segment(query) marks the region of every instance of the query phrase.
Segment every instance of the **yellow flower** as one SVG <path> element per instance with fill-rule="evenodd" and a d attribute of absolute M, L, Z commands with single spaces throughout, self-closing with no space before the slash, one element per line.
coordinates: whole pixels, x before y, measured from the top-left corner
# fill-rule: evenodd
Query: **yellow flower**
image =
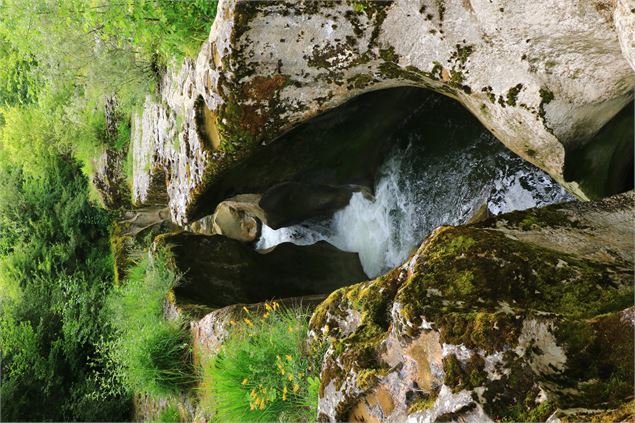
<path fill-rule="evenodd" d="M 230 324 L 233 325 L 237 324 L 236 323 L 234 320 L 230 320 Z"/>
<path fill-rule="evenodd" d="M 244 318 L 244 322 L 248 325 L 252 327 L 253 327 L 253 323 L 250 319 L 246 318 Z"/>
<path fill-rule="evenodd" d="M 289 373 L 288 378 L 289 381 L 293 381 L 294 377 L 293 379 L 293 374 Z"/>
<path fill-rule="evenodd" d="M 244 306 L 241 308 L 248 314 L 251 312 Z"/>
<path fill-rule="evenodd" d="M 291 326 L 288 327 L 288 332 L 291 333 L 294 331 L 293 327 Z"/>
<path fill-rule="evenodd" d="M 285 401 L 286 401 L 287 387 L 288 386 L 284 385 L 283 392 L 282 400 Z"/>
<path fill-rule="evenodd" d="M 268 318 L 269 316 L 269 312 L 267 312 L 263 314 L 263 318 Z"/>
<path fill-rule="evenodd" d="M 250 403 L 250 411 L 254 411 L 255 409 L 255 407 L 253 403 Z"/>
<path fill-rule="evenodd" d="M 246 378 L 245 377 L 241 383 L 242 385 L 246 385 L 248 383 L 248 379 Z"/>
<path fill-rule="evenodd" d="M 277 360 L 281 360 L 281 359 L 280 355 L 278 355 L 276 356 Z"/>
<path fill-rule="evenodd" d="M 286 356 L 285 354 L 285 358 L 289 361 L 292 361 L 293 359 L 293 357 L 292 356 L 287 354 Z"/>
<path fill-rule="evenodd" d="M 298 392 L 300 388 L 299 385 L 300 384 L 295 383 L 293 386 L 293 392 L 296 393 Z"/>
<path fill-rule="evenodd" d="M 273 303 L 273 310 L 277 310 L 279 307 L 279 303 L 275 301 Z"/>
<path fill-rule="evenodd" d="M 272 311 L 272 307 L 268 304 L 270 303 L 265 303 L 265 308 L 268 312 L 271 311 Z"/>
<path fill-rule="evenodd" d="M 257 394 L 256 393 L 255 389 L 252 389 L 251 393 L 250 391 L 250 396 L 251 398 L 255 398 Z"/>

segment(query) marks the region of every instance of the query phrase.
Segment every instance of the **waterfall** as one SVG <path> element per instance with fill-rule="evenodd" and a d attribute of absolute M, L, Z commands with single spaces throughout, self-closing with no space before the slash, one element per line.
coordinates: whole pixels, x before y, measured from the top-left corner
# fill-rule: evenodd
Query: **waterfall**
<path fill-rule="evenodd" d="M 397 142 L 378 172 L 374 198 L 367 198 L 361 193 L 354 193 L 349 204 L 327 219 L 315 219 L 277 230 L 264 226 L 256 248 L 262 250 L 286 241 L 305 246 L 323 239 L 343 250 L 358 253 L 364 269 L 369 277 L 375 277 L 402 263 L 432 230 L 441 225 L 457 225 L 466 223 L 476 210 L 486 204 L 490 213 L 497 214 L 556 203 L 574 199 L 545 173 L 511 153 L 489 134 L 484 132 L 476 140 L 466 143 L 448 141 L 446 146 L 426 146 L 424 134 L 416 132 L 407 134 L 405 142 Z"/>

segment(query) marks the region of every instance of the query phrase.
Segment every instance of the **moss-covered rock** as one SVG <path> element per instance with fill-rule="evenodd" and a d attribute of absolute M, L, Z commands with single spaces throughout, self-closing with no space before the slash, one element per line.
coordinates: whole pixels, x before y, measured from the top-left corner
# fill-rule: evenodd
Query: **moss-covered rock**
<path fill-rule="evenodd" d="M 139 121 L 140 133 L 135 134 L 135 199 L 145 205 L 155 188 L 167 188 L 173 219 L 181 225 L 211 212 L 218 201 L 247 191 L 229 192 L 221 199 L 214 199 L 222 191 L 221 179 L 248 160 L 262 156 L 265 145 L 272 144 L 292 128 L 359 95 L 384 88 L 412 86 L 428 89 L 458 100 L 510 149 L 539 167 L 581 198 L 611 194 L 622 184 L 602 175 L 632 165 L 632 156 L 589 155 L 586 146 L 602 126 L 632 100 L 632 52 L 627 41 L 633 26 L 630 9 L 621 2 L 614 15 L 610 3 L 565 1 L 556 8 L 549 2 L 507 1 L 503 9 L 493 4 L 448 0 L 355 2 L 351 1 L 311 2 L 222 0 L 209 37 L 195 60 L 187 59 L 180 69 L 169 69 L 160 85 L 160 99 L 149 100 Z M 594 159 L 593 166 L 581 166 L 566 178 L 562 172 L 568 154 L 577 156 L 574 164 Z M 624 151 L 623 142 L 613 138 L 607 150 Z M 310 154 L 319 155 L 323 151 L 313 147 Z M 333 140 L 328 149 L 342 146 Z M 206 202 L 211 209 L 201 214 Z"/>
<path fill-rule="evenodd" d="M 597 416 L 632 415 L 625 405 L 632 398 L 634 309 L 633 304 L 633 236 L 635 197 L 632 192 L 592 203 L 571 203 L 498 216 L 472 225 L 438 228 L 404 265 L 375 280 L 337 290 L 317 308 L 310 323 L 312 339 L 329 343 L 321 375 L 320 415 L 322 420 L 339 421 L 361 415 L 382 421 L 402 421 L 407 416 L 430 420 L 479 420 L 544 421 L 550 416 Z M 369 405 L 368 397 L 390 395 L 391 412 Z"/>

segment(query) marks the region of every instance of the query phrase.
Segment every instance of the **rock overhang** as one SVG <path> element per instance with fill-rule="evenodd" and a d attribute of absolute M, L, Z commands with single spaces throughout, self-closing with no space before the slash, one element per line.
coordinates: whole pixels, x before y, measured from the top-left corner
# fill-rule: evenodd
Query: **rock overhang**
<path fill-rule="evenodd" d="M 187 60 L 180 71 L 170 71 L 163 80 L 160 103 L 149 103 L 144 112 L 143 139 L 146 130 L 152 134 L 143 150 L 151 149 L 150 160 L 135 169 L 135 181 L 156 169 L 165 169 L 173 219 L 182 224 L 190 220 L 204 192 L 214 189 L 218 177 L 293 127 L 364 92 L 398 86 L 416 86 L 436 91 L 456 99 L 482 122 L 508 148 L 544 170 L 582 199 L 589 196 L 575 181 L 566 181 L 563 174 L 566 151 L 585 143 L 632 98 L 633 72 L 622 52 L 625 25 L 617 7 L 614 20 L 593 2 L 535 3 L 508 1 L 495 5 L 488 2 L 431 1 L 341 2 L 257 2 L 221 0 L 211 34 L 196 60 Z M 136 200 L 141 203 L 148 184 L 135 184 Z"/>

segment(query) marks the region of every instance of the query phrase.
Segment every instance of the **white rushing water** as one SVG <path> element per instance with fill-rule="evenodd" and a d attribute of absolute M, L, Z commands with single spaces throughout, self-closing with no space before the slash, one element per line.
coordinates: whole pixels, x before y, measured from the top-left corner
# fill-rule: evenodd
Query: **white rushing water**
<path fill-rule="evenodd" d="M 556 203 L 573 199 L 546 174 L 509 152 L 486 133 L 470 145 L 428 155 L 421 135 L 411 133 L 406 147 L 395 146 L 382 166 L 376 184 L 374 198 L 367 198 L 361 193 L 354 193 L 348 206 L 337 212 L 330 219 L 314 220 L 276 230 L 263 226 L 262 235 L 255 248 L 260 249 L 268 248 L 284 242 L 306 245 L 324 240 L 345 251 L 358 252 L 364 269 L 369 277 L 374 277 L 402 263 L 433 229 L 444 224 L 456 225 L 466 223 L 476 210 L 486 203 L 490 213 L 496 214 Z"/>

